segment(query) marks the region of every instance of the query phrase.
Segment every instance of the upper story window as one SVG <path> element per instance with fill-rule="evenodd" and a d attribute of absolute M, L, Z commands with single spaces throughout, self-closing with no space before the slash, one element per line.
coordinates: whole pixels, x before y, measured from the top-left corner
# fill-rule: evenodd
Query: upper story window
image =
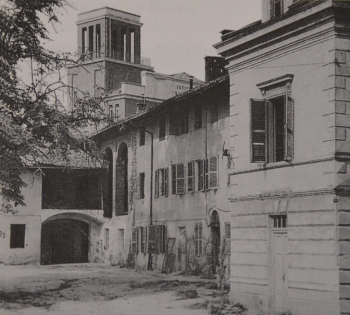
<path fill-rule="evenodd" d="M 165 169 L 160 169 L 156 170 L 155 175 L 155 196 L 156 198 L 160 196 L 168 196 L 168 168 L 163 168 Z"/>
<path fill-rule="evenodd" d="M 145 131 L 144 127 L 141 127 L 139 130 L 139 146 L 144 146 L 145 144 Z"/>
<path fill-rule="evenodd" d="M 213 123 L 217 121 L 218 121 L 219 116 L 218 105 L 219 104 L 215 103 L 210 105 L 210 119 L 211 123 Z"/>
<path fill-rule="evenodd" d="M 194 108 L 194 129 L 196 130 L 202 128 L 202 105 L 200 104 L 196 104 L 196 106 Z"/>
<path fill-rule="evenodd" d="M 184 194 L 185 192 L 185 171 L 184 164 L 173 164 L 172 167 L 172 194 Z"/>
<path fill-rule="evenodd" d="M 272 17 L 275 18 L 276 18 L 282 15 L 284 11 L 284 0 L 272 0 Z"/>
<path fill-rule="evenodd" d="M 251 162 L 260 162 L 267 163 L 285 161 L 289 161 L 293 159 L 294 155 L 294 103 L 291 97 L 290 84 L 293 78 L 292 74 L 274 80 L 265 82 L 257 85 L 262 91 L 264 99 L 250 99 L 251 115 Z"/>
<path fill-rule="evenodd" d="M 139 188 L 140 192 L 139 193 L 139 197 L 140 199 L 144 199 L 145 195 L 145 173 L 140 173 L 139 175 L 139 179 L 140 183 L 139 184 Z"/>
<path fill-rule="evenodd" d="M 172 119 L 170 120 L 169 133 L 171 135 L 180 135 L 188 133 L 189 129 L 188 111 L 186 107 L 179 112 L 173 115 Z"/>
<path fill-rule="evenodd" d="M 161 141 L 165 139 L 166 131 L 166 121 L 165 117 L 163 117 L 159 119 L 159 141 Z"/>

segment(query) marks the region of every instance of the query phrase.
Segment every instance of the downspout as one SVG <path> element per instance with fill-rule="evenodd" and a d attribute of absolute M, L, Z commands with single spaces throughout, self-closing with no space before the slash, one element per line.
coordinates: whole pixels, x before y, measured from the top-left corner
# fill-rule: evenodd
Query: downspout
<path fill-rule="evenodd" d="M 154 225 L 153 224 L 153 169 L 154 159 L 153 146 L 154 134 L 148 130 L 144 128 L 142 128 L 143 130 L 151 136 L 151 167 L 150 186 L 150 226 Z M 152 254 L 149 254 L 148 265 L 148 270 L 152 270 Z M 130 120 L 131 125 L 132 125 L 137 128 L 141 128 L 131 121 Z"/>

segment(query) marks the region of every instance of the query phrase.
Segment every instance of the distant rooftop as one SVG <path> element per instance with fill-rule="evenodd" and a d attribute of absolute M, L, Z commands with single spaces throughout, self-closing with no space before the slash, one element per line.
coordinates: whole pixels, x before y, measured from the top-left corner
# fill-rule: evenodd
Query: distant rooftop
<path fill-rule="evenodd" d="M 78 15 L 78 19 L 77 24 L 79 24 L 83 23 L 87 21 L 94 20 L 98 18 L 105 17 L 109 17 L 114 19 L 121 20 L 126 22 L 135 24 L 141 26 L 142 24 L 140 21 L 140 16 L 135 14 L 126 12 L 108 7 L 102 7 L 104 8 L 100 8 L 89 11 L 83 12 L 79 14 Z"/>

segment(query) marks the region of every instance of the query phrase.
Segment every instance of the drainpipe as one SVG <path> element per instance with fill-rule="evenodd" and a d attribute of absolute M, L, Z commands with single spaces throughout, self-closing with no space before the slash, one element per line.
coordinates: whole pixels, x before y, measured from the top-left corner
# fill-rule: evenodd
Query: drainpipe
<path fill-rule="evenodd" d="M 151 167 L 150 186 L 150 226 L 154 225 L 153 224 L 153 163 L 154 158 L 153 155 L 153 143 L 154 137 L 153 133 L 148 130 L 144 128 L 142 128 L 146 133 L 150 134 L 151 138 Z M 147 270 L 152 270 L 152 254 L 149 253 L 148 264 Z M 131 121 L 130 124 L 137 128 L 141 128 L 135 124 Z"/>

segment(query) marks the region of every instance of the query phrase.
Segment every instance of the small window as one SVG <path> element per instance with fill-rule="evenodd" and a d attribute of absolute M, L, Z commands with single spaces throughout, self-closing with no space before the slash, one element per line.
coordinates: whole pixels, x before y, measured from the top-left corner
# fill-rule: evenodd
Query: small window
<path fill-rule="evenodd" d="M 276 18 L 282 15 L 283 13 L 283 0 L 272 0 L 273 9 L 272 7 L 273 13 L 273 17 Z"/>
<path fill-rule="evenodd" d="M 109 105 L 109 118 L 112 120 L 114 120 L 115 116 L 114 107 L 114 105 Z"/>
<path fill-rule="evenodd" d="M 25 229 L 26 225 L 24 224 L 11 224 L 10 239 L 10 248 L 25 248 Z"/>
<path fill-rule="evenodd" d="M 195 164 L 193 161 L 188 163 L 187 172 L 187 190 L 188 192 L 192 192 L 195 191 Z"/>
<path fill-rule="evenodd" d="M 144 146 L 145 144 L 145 128 L 143 127 L 142 126 L 139 130 L 139 146 Z"/>
<path fill-rule="evenodd" d="M 168 196 L 168 168 L 164 168 L 166 169 L 160 169 L 156 170 L 155 175 L 155 196 L 156 198 L 160 196 Z"/>
<path fill-rule="evenodd" d="M 140 199 L 144 199 L 145 195 L 145 173 L 141 173 L 139 174 L 140 186 L 139 184 L 140 190 L 139 197 Z"/>
<path fill-rule="evenodd" d="M 197 160 L 197 165 L 198 173 L 197 175 L 198 191 L 204 191 L 204 160 Z"/>
<path fill-rule="evenodd" d="M 131 250 L 132 254 L 137 254 L 138 252 L 138 235 L 139 229 L 137 228 L 132 228 L 132 235 Z"/>
<path fill-rule="evenodd" d="M 196 130 L 202 128 L 202 106 L 201 104 L 197 104 L 194 108 L 194 129 Z"/>
<path fill-rule="evenodd" d="M 203 253 L 202 238 L 202 233 L 203 227 L 202 223 L 199 223 L 195 224 L 195 253 L 196 255 L 200 255 Z"/>
<path fill-rule="evenodd" d="M 286 228 L 287 226 L 287 215 L 274 215 L 270 217 L 273 219 L 273 228 L 276 229 Z"/>
<path fill-rule="evenodd" d="M 169 133 L 171 135 L 180 135 L 188 133 L 189 129 L 188 111 L 186 107 L 176 114 L 175 113 L 171 119 L 170 118 Z"/>
<path fill-rule="evenodd" d="M 225 224 L 225 231 L 226 245 L 226 249 L 227 253 L 229 253 L 230 255 L 231 249 L 231 229 L 230 224 L 231 223 L 227 222 Z"/>
<path fill-rule="evenodd" d="M 166 119 L 164 118 L 160 118 L 159 121 L 159 141 L 161 141 L 165 139 L 166 131 Z"/>
<path fill-rule="evenodd" d="M 213 189 L 218 187 L 218 172 L 217 157 L 210 157 L 205 160 L 205 188 L 206 190 Z"/>
<path fill-rule="evenodd" d="M 182 164 L 174 164 L 176 165 L 172 165 L 172 194 L 184 194 L 185 192 L 185 174 L 184 165 Z"/>
<path fill-rule="evenodd" d="M 151 225 L 150 227 L 149 225 L 148 240 L 148 244 L 149 254 L 162 254 L 166 252 L 166 245 L 165 247 L 166 241 L 166 230 L 164 225 Z"/>
<path fill-rule="evenodd" d="M 218 105 L 215 101 L 215 103 L 210 105 L 210 117 L 211 123 L 217 122 L 219 117 Z"/>
<path fill-rule="evenodd" d="M 109 229 L 107 228 L 105 228 L 105 232 L 104 239 L 105 249 L 108 250 L 109 248 Z"/>

